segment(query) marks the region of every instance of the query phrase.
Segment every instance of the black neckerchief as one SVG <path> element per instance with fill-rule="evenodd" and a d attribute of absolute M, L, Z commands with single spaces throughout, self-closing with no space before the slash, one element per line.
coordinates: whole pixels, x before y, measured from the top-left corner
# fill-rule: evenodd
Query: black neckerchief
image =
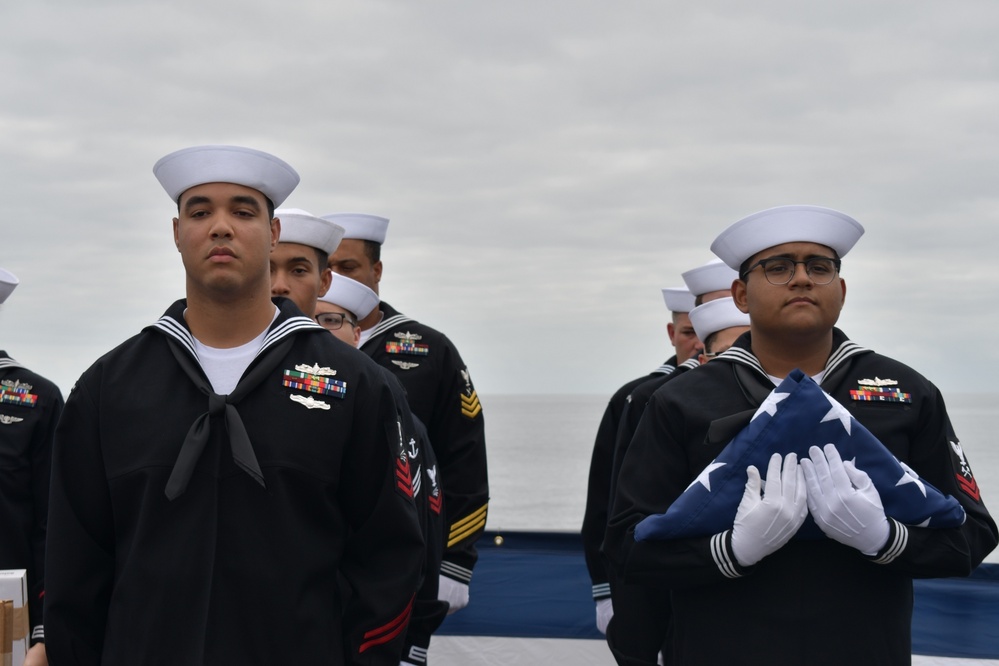
<path fill-rule="evenodd" d="M 184 493 L 210 437 L 210 421 L 212 416 L 225 415 L 227 433 L 235 464 L 264 488 L 264 478 L 245 427 L 235 405 L 260 384 L 294 345 L 294 333 L 303 329 L 325 331 L 321 326 L 301 313 L 288 299 L 278 298 L 274 301 L 279 308 L 279 314 L 272 323 L 261 347 L 230 395 L 220 395 L 214 392 L 197 358 L 193 336 L 187 326 L 183 313 L 186 307 L 186 300 L 176 301 L 156 323 L 143 329 L 164 334 L 170 351 L 183 371 L 201 392 L 208 396 L 208 410 L 194 421 L 185 438 L 165 489 L 166 496 L 172 500 Z"/>

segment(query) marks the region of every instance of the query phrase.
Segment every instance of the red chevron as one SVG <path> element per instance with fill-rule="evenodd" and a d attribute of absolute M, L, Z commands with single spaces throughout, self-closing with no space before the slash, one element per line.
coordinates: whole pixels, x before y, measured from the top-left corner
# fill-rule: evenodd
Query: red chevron
<path fill-rule="evenodd" d="M 364 633 L 364 641 L 360 646 L 358 651 L 359 655 L 371 647 L 389 642 L 401 633 L 407 626 L 412 608 L 413 603 L 413 599 L 411 599 L 401 614 L 380 627 Z"/>
<path fill-rule="evenodd" d="M 413 498 L 412 477 L 409 463 L 408 459 L 397 459 L 396 471 L 397 483 L 398 488 L 404 492 L 409 497 Z"/>
<path fill-rule="evenodd" d="M 960 474 L 956 474 L 958 484 L 963 491 L 977 502 L 980 501 L 980 490 L 974 477 L 969 480 Z"/>
<path fill-rule="evenodd" d="M 442 497 L 439 493 L 437 496 L 431 495 L 429 497 L 429 505 L 432 511 L 436 514 L 440 514 L 442 501 Z"/>

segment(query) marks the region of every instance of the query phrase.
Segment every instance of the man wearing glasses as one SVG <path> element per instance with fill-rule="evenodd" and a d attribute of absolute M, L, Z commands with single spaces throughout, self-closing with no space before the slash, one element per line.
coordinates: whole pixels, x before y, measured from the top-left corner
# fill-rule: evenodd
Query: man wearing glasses
<path fill-rule="evenodd" d="M 997 545 L 997 528 L 986 508 L 936 387 L 909 367 L 853 343 L 835 325 L 845 300 L 846 284 L 839 274 L 841 260 L 864 232 L 859 222 L 835 210 L 813 206 L 783 206 L 751 215 L 728 228 L 712 243 L 712 250 L 740 275 L 731 288 L 735 304 L 750 316 L 750 330 L 712 362 L 669 383 L 652 397 L 623 464 L 608 533 L 608 550 L 627 580 L 655 588 L 671 598 L 674 622 L 670 663 L 809 664 L 910 664 L 911 654 L 912 577 L 966 576 Z M 814 380 L 901 461 L 944 493 L 958 499 L 967 517 L 960 527 L 934 528 L 903 524 L 885 515 L 878 492 L 862 469 L 840 459 L 835 449 L 811 447 L 798 467 L 794 452 L 770 465 L 764 496 L 757 467 L 747 467 L 744 497 L 731 529 L 710 536 L 635 541 L 634 527 L 647 516 L 664 513 L 746 425 L 778 384 L 796 368 Z M 809 514 L 822 535 L 815 540 L 793 538 Z"/>

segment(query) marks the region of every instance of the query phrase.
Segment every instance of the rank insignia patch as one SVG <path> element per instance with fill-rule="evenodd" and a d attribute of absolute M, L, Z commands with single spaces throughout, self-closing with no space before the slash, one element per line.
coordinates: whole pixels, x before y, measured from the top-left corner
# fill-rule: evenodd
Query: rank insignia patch
<path fill-rule="evenodd" d="M 283 374 L 283 386 L 322 395 L 331 395 L 341 399 L 345 397 L 347 388 L 346 382 L 326 376 L 295 370 L 285 370 Z"/>
<path fill-rule="evenodd" d="M 466 386 L 465 390 L 460 394 L 462 415 L 472 420 L 481 413 L 482 409 L 476 392 L 472 385 L 470 376 L 466 368 L 460 371 Z"/>
<path fill-rule="evenodd" d="M 395 473 L 397 488 L 405 495 L 410 498 L 414 497 L 413 480 L 408 457 L 404 452 L 397 460 Z"/>
<path fill-rule="evenodd" d="M 470 419 L 473 419 L 481 413 L 482 408 L 476 392 L 473 390 L 470 395 L 461 394 L 461 411 L 462 415 Z"/>
<path fill-rule="evenodd" d="M 431 489 L 428 498 L 428 504 L 430 508 L 434 513 L 439 515 L 441 513 L 442 499 L 442 494 L 437 479 L 437 466 L 427 468 L 426 472 L 431 485 Z"/>
<path fill-rule="evenodd" d="M 958 442 L 949 441 L 951 448 L 955 455 L 959 470 L 955 475 L 958 486 L 962 491 L 976 502 L 980 502 L 981 496 L 981 491 L 974 477 L 963 451 L 963 449 Z"/>
<path fill-rule="evenodd" d="M 0 384 L 0 404 L 7 404 L 33 408 L 37 405 L 38 395 L 30 393 L 32 386 L 29 384 L 24 384 L 18 381 L 3 380 Z"/>
<path fill-rule="evenodd" d="M 875 377 L 874 379 L 862 379 L 858 380 L 859 389 L 850 390 L 850 396 L 853 401 L 878 402 L 911 403 L 913 398 L 910 393 L 906 393 L 897 388 L 898 381 L 894 380 Z"/>

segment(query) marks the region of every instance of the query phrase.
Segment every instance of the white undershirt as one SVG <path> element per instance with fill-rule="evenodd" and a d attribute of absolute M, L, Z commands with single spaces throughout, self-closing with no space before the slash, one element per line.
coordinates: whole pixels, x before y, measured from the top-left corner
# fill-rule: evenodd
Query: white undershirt
<path fill-rule="evenodd" d="M 811 376 L 811 378 L 816 384 L 820 384 L 824 376 L 825 371 L 823 370 L 816 374 Z M 781 378 L 767 374 L 768 378 L 772 381 L 775 386 L 778 386 L 782 382 L 784 378 Z"/>
<path fill-rule="evenodd" d="M 362 330 L 360 336 L 358 344 L 358 349 L 365 344 L 365 343 L 371 336 L 378 324 L 382 321 L 384 317 L 384 313 L 380 313 L 379 320 L 373 325 L 370 328 Z"/>
<path fill-rule="evenodd" d="M 258 336 L 246 343 L 237 347 L 220 349 L 205 345 L 195 338 L 195 349 L 200 363 L 215 393 L 222 395 L 229 395 L 235 388 L 243 374 L 261 348 L 270 326 L 267 326 Z M 271 323 L 277 318 L 279 311 L 275 306 L 275 312 Z"/>

